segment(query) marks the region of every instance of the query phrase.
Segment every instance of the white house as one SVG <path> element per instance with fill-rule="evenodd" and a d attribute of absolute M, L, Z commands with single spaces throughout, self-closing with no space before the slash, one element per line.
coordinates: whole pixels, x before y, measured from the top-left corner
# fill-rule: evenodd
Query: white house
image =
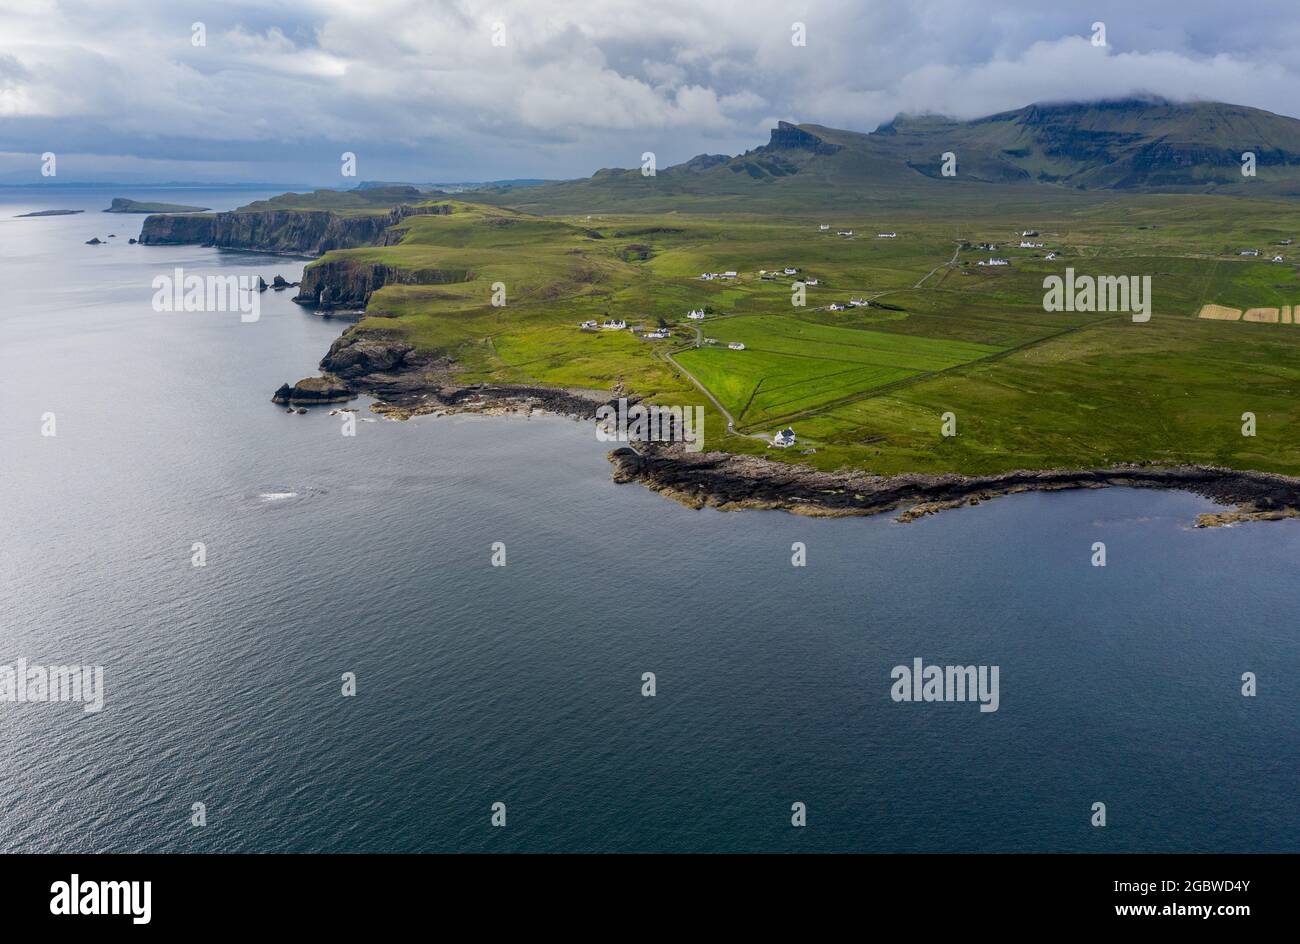
<path fill-rule="evenodd" d="M 1272 261 L 1275 263 L 1283 263 L 1284 261 L 1283 257 L 1279 254 L 1274 257 Z"/>
<path fill-rule="evenodd" d="M 601 323 L 601 328 L 605 329 L 618 330 L 625 329 L 627 325 L 626 321 L 621 319 L 615 319 L 611 320 L 607 320 Z"/>
<path fill-rule="evenodd" d="M 1038 231 L 1032 230 L 1024 230 L 1021 235 L 1023 237 L 1035 237 L 1039 235 Z"/>
<path fill-rule="evenodd" d="M 725 279 L 735 279 L 737 276 L 737 272 L 733 270 L 731 271 L 727 271 L 720 274 L 720 278 Z"/>
<path fill-rule="evenodd" d="M 896 238 L 896 232 L 882 232 L 877 234 L 877 238 Z"/>
<path fill-rule="evenodd" d="M 1050 251 L 1052 252 L 1048 252 L 1045 258 L 1050 261 L 1058 258 L 1058 254 L 1054 251 Z"/>
<path fill-rule="evenodd" d="M 824 232 L 830 230 L 829 224 L 819 224 L 819 230 Z"/>
<path fill-rule="evenodd" d="M 690 310 L 687 315 L 688 319 L 697 320 L 703 320 L 705 317 L 705 313 L 703 309 Z"/>
<path fill-rule="evenodd" d="M 980 266 L 1007 266 L 1010 264 L 1008 259 L 1002 258 L 992 257 L 987 262 L 982 260 L 976 264 Z"/>
<path fill-rule="evenodd" d="M 788 448 L 794 445 L 796 441 L 796 437 L 792 428 L 788 427 L 774 434 L 771 445 L 781 448 Z"/>
<path fill-rule="evenodd" d="M 794 275 L 798 273 L 798 268 L 792 267 L 785 267 L 783 270 L 783 274 L 788 275 Z"/>
<path fill-rule="evenodd" d="M 838 231 L 837 234 L 838 236 L 847 237 L 851 237 L 854 235 L 854 231 L 850 230 L 844 231 Z"/>
<path fill-rule="evenodd" d="M 819 284 L 819 280 L 816 278 L 808 278 L 804 280 L 804 284 L 808 286 L 816 286 Z"/>
<path fill-rule="evenodd" d="M 668 338 L 670 333 L 665 329 L 660 328 L 643 335 L 647 339 L 652 339 L 656 340 Z"/>
<path fill-rule="evenodd" d="M 869 307 L 871 303 L 867 300 L 859 298 L 854 298 L 849 300 L 849 305 L 856 307 Z"/>
<path fill-rule="evenodd" d="M 1256 257 L 1260 255 L 1260 251 L 1255 249 L 1249 249 L 1240 251 L 1239 255 L 1244 256 L 1251 256 Z"/>
<path fill-rule="evenodd" d="M 1040 242 L 1020 241 L 1019 248 L 1025 249 L 1042 248 L 1044 244 Z"/>
<path fill-rule="evenodd" d="M 579 325 L 580 328 L 587 329 L 593 329 L 598 327 L 598 323 L 595 319 L 591 319 L 583 322 Z"/>
<path fill-rule="evenodd" d="M 717 277 L 715 273 L 703 273 L 699 276 L 701 280 L 713 280 Z"/>
<path fill-rule="evenodd" d="M 741 351 L 745 349 L 745 345 L 740 342 L 731 342 L 727 345 L 730 350 Z"/>
<path fill-rule="evenodd" d="M 833 303 L 829 306 L 829 310 L 834 311 L 842 311 L 847 309 L 847 305 L 840 303 Z"/>
<path fill-rule="evenodd" d="M 703 338 L 703 343 L 711 345 L 717 344 L 719 342 L 713 338 L 709 338 L 705 337 L 707 338 Z"/>

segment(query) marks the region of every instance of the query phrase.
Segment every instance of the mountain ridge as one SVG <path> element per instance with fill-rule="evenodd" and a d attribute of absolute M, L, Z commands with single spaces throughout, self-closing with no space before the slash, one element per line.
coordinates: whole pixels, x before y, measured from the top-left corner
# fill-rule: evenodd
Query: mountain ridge
<path fill-rule="evenodd" d="M 779 120 L 767 143 L 733 156 L 702 154 L 646 177 L 640 169 L 603 168 L 588 178 L 539 185 L 521 193 L 482 195 L 481 200 L 544 212 L 589 209 L 684 209 L 700 198 L 746 203 L 758 209 L 788 200 L 812 207 L 834 206 L 847 197 L 942 197 L 942 187 L 991 185 L 1086 192 L 1171 193 L 1225 193 L 1241 196 L 1300 198 L 1300 120 L 1247 106 L 1215 102 L 1176 102 L 1156 97 L 1131 97 L 1087 102 L 1039 102 L 967 121 L 941 115 L 901 113 L 869 133 Z M 1254 155 L 1254 177 L 1241 173 L 1247 152 Z"/>

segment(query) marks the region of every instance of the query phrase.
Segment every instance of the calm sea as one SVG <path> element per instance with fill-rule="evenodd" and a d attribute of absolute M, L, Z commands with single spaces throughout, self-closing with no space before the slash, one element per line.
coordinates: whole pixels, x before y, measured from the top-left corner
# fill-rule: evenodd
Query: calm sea
<path fill-rule="evenodd" d="M 0 851 L 439 851 L 443 850 L 1298 851 L 1300 842 L 1300 521 L 1197 532 L 1188 526 L 1208 502 L 1186 494 L 1119 490 L 1010 497 L 911 523 L 686 510 L 636 486 L 615 486 L 591 427 L 564 419 L 440 418 L 359 423 L 353 438 L 323 409 L 291 416 L 268 401 L 277 385 L 308 375 L 346 322 L 321 318 L 268 291 L 257 323 L 227 314 L 154 312 L 150 280 L 179 266 L 192 273 L 299 277 L 303 261 L 187 247 L 127 246 L 144 218 L 98 213 L 115 195 L 231 208 L 267 193 L 0 190 L 0 316 L 5 386 L 0 444 L 0 663 L 103 665 L 105 709 L 85 714 L 77 704 L 0 704 Z M 893 703 L 890 669 L 920 656 L 926 663 L 999 666 L 999 711 L 983 714 L 974 703 Z M 81 207 L 80 216 L 15 220 L 26 210 Z M 807 567 L 790 566 L 794 541 L 807 544 Z M 1108 566 L 1090 566 L 1095 541 L 1106 542 Z M 1242 697 L 1242 673 L 1256 673 L 1258 696 Z M 807 804 L 807 827 L 791 827 L 793 803 Z M 507 566 L 491 567 L 492 543 L 505 543 Z M 341 696 L 341 676 L 355 672 L 356 697 Z M 1089 825 L 1096 802 L 1106 804 L 1106 828 Z M 206 567 L 191 566 L 193 543 L 206 544 Z M 644 672 L 655 672 L 656 697 L 641 696 Z M 504 829 L 489 822 L 495 802 L 508 810 Z M 206 826 L 190 825 L 194 803 L 206 804 Z M 41 435 L 45 413 L 54 413 L 56 436 Z"/>

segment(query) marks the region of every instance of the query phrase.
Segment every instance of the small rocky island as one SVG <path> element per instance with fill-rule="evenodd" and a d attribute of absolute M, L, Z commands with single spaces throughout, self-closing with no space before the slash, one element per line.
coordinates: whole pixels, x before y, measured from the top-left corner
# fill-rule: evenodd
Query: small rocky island
<path fill-rule="evenodd" d="M 78 214 L 85 211 L 78 209 L 49 209 L 20 214 L 15 218 L 24 218 L 47 217 Z"/>
<path fill-rule="evenodd" d="M 126 198 L 113 198 L 110 207 L 102 211 L 109 213 L 149 214 L 156 213 L 182 213 L 203 212 L 210 208 L 177 204 L 137 201 Z"/>
<path fill-rule="evenodd" d="M 298 381 L 295 385 L 283 384 L 272 397 L 272 403 L 291 406 L 304 406 L 346 401 L 356 397 L 349 387 L 331 377 L 311 377 Z"/>

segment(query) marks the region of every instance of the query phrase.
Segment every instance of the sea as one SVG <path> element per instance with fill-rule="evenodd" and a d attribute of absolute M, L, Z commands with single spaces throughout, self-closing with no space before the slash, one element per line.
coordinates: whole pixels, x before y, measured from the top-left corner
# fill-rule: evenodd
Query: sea
<path fill-rule="evenodd" d="M 358 401 L 353 436 L 329 406 L 293 414 L 269 401 L 278 385 L 315 374 L 319 359 L 350 322 L 293 305 L 290 292 L 262 294 L 260 315 L 156 310 L 154 278 L 175 273 L 298 278 L 307 260 L 188 246 L 131 246 L 144 217 L 101 213 L 114 196 L 232 209 L 273 191 L 0 188 L 0 326 L 5 404 L 0 429 L 0 700 L 5 667 L 84 666 L 102 669 L 101 710 L 73 700 L 0 701 L 0 852 L 1300 852 L 1300 520 L 1195 530 L 1195 515 L 1214 506 L 1191 493 L 1127 489 L 1015 495 L 901 524 L 891 518 L 815 519 L 778 512 L 689 510 L 637 485 L 616 485 L 592 426 L 566 418 L 465 416 L 386 420 Z M 897 667 L 996 666 L 998 701 L 895 700 Z M 81 214 L 19 219 L 27 211 L 67 208 Z"/>

